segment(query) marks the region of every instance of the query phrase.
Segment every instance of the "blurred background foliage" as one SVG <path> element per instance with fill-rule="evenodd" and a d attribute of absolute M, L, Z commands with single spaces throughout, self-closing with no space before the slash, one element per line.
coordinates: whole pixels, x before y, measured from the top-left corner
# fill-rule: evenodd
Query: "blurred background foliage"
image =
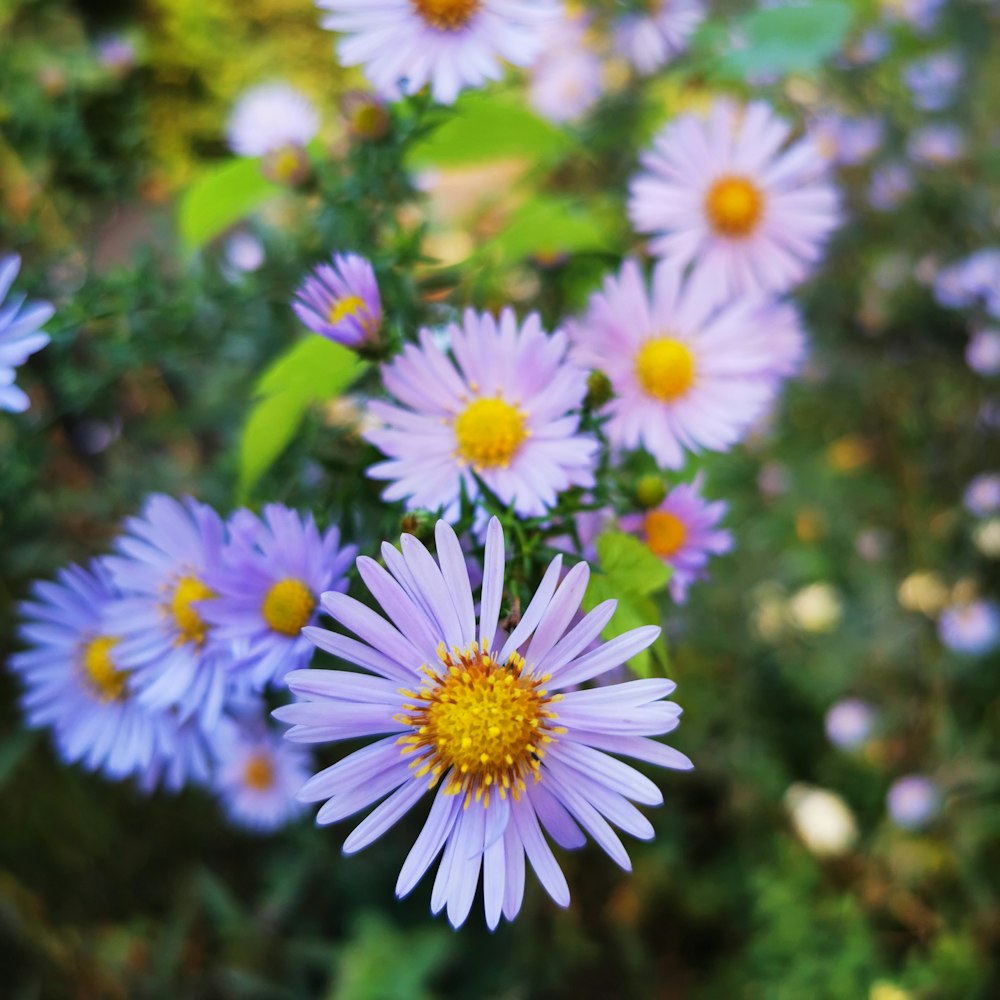
<path fill-rule="evenodd" d="M 25 255 L 25 288 L 56 303 L 52 345 L 26 366 L 32 411 L 0 422 L 0 653 L 11 649 L 13 613 L 30 580 L 105 549 L 147 492 L 192 493 L 228 511 L 242 496 L 312 508 L 360 539 L 393 537 L 400 522 L 361 473 L 373 455 L 357 436 L 356 394 L 372 371 L 339 400 L 340 384 L 303 377 L 316 359 L 288 363 L 300 333 L 287 301 L 306 268 L 338 246 L 372 255 L 397 329 L 446 318 L 455 305 L 538 307 L 550 321 L 578 308 L 629 243 L 621 189 L 657 124 L 721 88 L 762 95 L 802 120 L 829 104 L 886 121 L 877 162 L 899 159 L 918 118 L 899 79 L 902 65 L 937 45 L 960 51 L 968 75 L 949 118 L 964 130 L 968 154 L 943 170 L 914 167 L 914 192 L 892 213 L 867 207 L 871 166 L 840 172 L 850 217 L 801 299 L 815 346 L 807 377 L 792 385 L 771 424 L 734 453 L 704 462 L 715 495 L 729 500 L 737 548 L 665 623 L 685 717 L 676 744 L 696 761 L 695 773 L 662 777 L 666 805 L 652 815 L 658 839 L 631 848 L 636 871 L 626 878 L 592 848 L 562 858 L 575 898 L 562 913 L 530 885 L 522 917 L 490 936 L 473 921 L 458 934 L 428 917 L 426 891 L 396 905 L 391 888 L 415 819 L 356 859 L 339 856 L 339 832 L 302 823 L 270 839 L 232 832 L 202 792 L 148 798 L 58 763 L 44 736 L 21 730 L 13 680 L 0 673 L 0 992 L 9 997 L 327 997 L 333 1000 L 462 997 L 520 1000 L 549 997 L 951 1000 L 1000 996 L 1000 663 L 959 657 L 938 642 L 932 620 L 948 595 L 998 592 L 997 554 L 977 546 L 960 498 L 971 477 L 996 463 L 996 384 L 963 363 L 970 318 L 937 306 L 927 283 L 937 267 L 995 240 L 1000 205 L 996 5 L 959 0 L 946 8 L 934 40 L 895 25 L 889 54 L 859 69 L 843 57 L 883 15 L 873 3 L 805 5 L 812 18 L 775 28 L 774 12 L 722 3 L 685 60 L 647 83 L 612 65 L 613 86 L 595 113 L 576 128 L 555 127 L 527 112 L 517 84 L 466 97 L 454 115 L 411 103 L 396 109 L 390 138 L 374 147 L 350 142 L 336 102 L 359 78 L 338 69 L 311 0 L 0 0 L 0 246 Z M 272 188 L 254 172 L 234 176 L 223 127 L 234 98 L 250 84 L 287 78 L 325 111 L 312 180 L 297 193 Z M 853 816 L 858 839 L 829 858 L 796 829 L 797 788 L 832 789 Z M 944 793 L 943 813 L 923 831 L 903 831 L 886 816 L 885 791 L 898 775 L 929 773 Z M 853 754 L 828 744 L 823 714 L 845 696 L 863 697 L 880 711 L 876 732 Z M 224 243 L 237 223 L 265 248 L 258 270 L 234 269 Z M 136 55 L 128 67 L 102 65 L 94 46 L 112 32 L 130 39 Z M 751 46 L 728 44 L 735 23 Z"/>

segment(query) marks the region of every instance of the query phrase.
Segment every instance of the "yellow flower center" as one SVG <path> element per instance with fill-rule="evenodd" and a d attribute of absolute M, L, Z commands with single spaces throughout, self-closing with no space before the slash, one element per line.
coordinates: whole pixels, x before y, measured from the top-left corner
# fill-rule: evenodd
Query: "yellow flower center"
<path fill-rule="evenodd" d="M 316 606 L 316 598 L 308 586 L 299 579 L 284 579 L 273 585 L 266 595 L 262 608 L 263 617 L 272 630 L 287 636 L 297 637 L 311 618 Z"/>
<path fill-rule="evenodd" d="M 488 807 L 492 788 L 505 800 L 509 791 L 516 801 L 525 789 L 527 775 L 539 781 L 543 747 L 567 730 L 551 725 L 558 716 L 548 708 L 563 696 L 550 694 L 542 687 L 551 676 L 533 677 L 525 671 L 525 661 L 515 653 L 502 666 L 477 645 L 448 653 L 442 643 L 438 651 L 441 668 L 421 667 L 425 677 L 420 693 L 403 689 L 401 693 L 409 700 L 396 720 L 412 727 L 413 733 L 399 738 L 403 756 L 416 754 L 411 766 L 417 779 L 432 774 L 432 785 L 445 776 L 445 794 L 464 795 L 466 809 L 474 797 Z"/>
<path fill-rule="evenodd" d="M 431 27 L 446 31 L 457 31 L 464 27 L 482 7 L 482 0 L 411 0 L 412 5 L 418 15 Z"/>
<path fill-rule="evenodd" d="M 301 150 L 294 146 L 286 146 L 274 152 L 269 161 L 269 166 L 273 176 L 279 183 L 289 183 L 299 175 L 303 166 L 303 156 Z"/>
<path fill-rule="evenodd" d="M 180 634 L 177 640 L 178 644 L 189 642 L 201 647 L 204 643 L 210 626 L 192 605 L 200 601 L 215 598 L 216 594 L 195 576 L 185 576 L 178 581 L 169 607 Z"/>
<path fill-rule="evenodd" d="M 274 768 L 270 757 L 265 753 L 259 752 L 250 756 L 244 768 L 244 779 L 246 786 L 256 791 L 266 791 L 273 787 L 275 780 Z"/>
<path fill-rule="evenodd" d="M 347 318 L 355 317 L 362 313 L 368 313 L 367 305 L 361 297 L 352 295 L 335 301 L 328 312 L 328 320 L 331 325 L 335 325 Z"/>
<path fill-rule="evenodd" d="M 764 211 L 764 195 L 758 186 L 746 178 L 735 176 L 727 176 L 718 180 L 711 186 L 705 199 L 705 209 L 712 227 L 721 235 L 733 238 L 744 238 L 750 236 L 758 226 Z"/>
<path fill-rule="evenodd" d="M 525 425 L 525 414 L 501 399 L 487 398 L 474 400 L 455 420 L 454 425 L 460 457 L 477 468 L 507 467 L 530 434 Z"/>
<path fill-rule="evenodd" d="M 86 681 L 95 695 L 104 702 L 121 701 L 127 697 L 127 672 L 117 669 L 111 657 L 111 649 L 120 642 L 117 637 L 107 636 L 99 636 L 86 644 L 83 649 L 82 658 L 82 666 Z"/>
<path fill-rule="evenodd" d="M 687 536 L 687 528 L 683 521 L 673 514 L 665 511 L 651 511 L 645 515 L 644 528 L 647 544 L 650 550 L 659 557 L 666 559 L 676 554 L 686 542 Z"/>
<path fill-rule="evenodd" d="M 647 394 L 663 402 L 671 402 L 684 396 L 693 386 L 695 379 L 695 361 L 691 350 L 684 344 L 674 338 L 662 337 L 645 342 L 636 357 L 635 368 L 638 381 Z"/>

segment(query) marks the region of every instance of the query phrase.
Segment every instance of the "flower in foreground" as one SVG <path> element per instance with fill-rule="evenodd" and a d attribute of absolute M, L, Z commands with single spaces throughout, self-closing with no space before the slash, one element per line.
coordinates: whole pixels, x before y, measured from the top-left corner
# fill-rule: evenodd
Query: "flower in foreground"
<path fill-rule="evenodd" d="M 9 290 L 20 269 L 20 256 L 11 255 L 0 259 L 0 409 L 18 413 L 27 410 L 30 402 L 28 396 L 14 384 L 15 369 L 26 361 L 29 356 L 48 345 L 50 337 L 40 329 L 54 315 L 54 308 L 49 304 L 42 301 L 25 305 L 24 295 L 18 295 L 5 302 Z"/>
<path fill-rule="evenodd" d="M 104 608 L 118 596 L 105 565 L 96 560 L 87 567 L 71 566 L 60 571 L 55 581 L 36 582 L 32 589 L 32 597 L 21 605 L 22 623 L 18 633 L 28 648 L 11 656 L 10 668 L 26 684 L 22 702 L 29 727 L 51 727 L 60 757 L 117 780 L 135 775 L 148 790 L 160 782 L 177 791 L 187 780 L 205 781 L 209 774 L 209 757 L 203 736 L 192 727 L 180 725 L 173 713 L 151 710 L 139 703 L 131 687 L 129 671 L 120 659 L 120 636 L 107 632 L 102 620 Z"/>
<path fill-rule="evenodd" d="M 140 516 L 128 519 L 116 546 L 117 554 L 105 560 L 121 596 L 107 605 L 104 615 L 105 627 L 120 639 L 115 655 L 126 669 L 131 670 L 140 701 L 155 709 L 176 708 L 182 719 L 198 716 L 209 729 L 218 720 L 229 692 L 233 662 L 229 645 L 213 642 L 211 623 L 203 616 L 204 604 L 218 596 L 207 584 L 208 572 L 220 565 L 226 530 L 215 510 L 190 498 L 182 503 L 163 494 L 150 496 Z"/>
<path fill-rule="evenodd" d="M 436 525 L 437 562 L 416 538 L 403 534 L 400 551 L 386 543 L 381 550 L 388 571 L 369 558 L 358 559 L 358 571 L 389 619 L 341 593 L 324 596 L 326 612 L 358 638 L 316 628 L 306 630 L 318 647 L 367 671 L 313 670 L 292 672 L 286 680 L 302 701 L 276 710 L 275 716 L 293 726 L 285 736 L 296 742 L 322 742 L 379 737 L 311 779 L 299 794 L 304 801 L 324 801 L 317 822 L 333 823 L 380 803 L 347 837 L 344 852 L 353 854 L 381 836 L 424 797 L 433 795 L 429 815 L 401 870 L 396 889 L 400 897 L 408 894 L 443 851 L 430 899 L 433 913 L 445 908 L 455 928 L 468 917 L 482 870 L 486 919 L 490 928 L 518 913 L 524 891 L 525 855 L 548 894 L 560 905 L 568 906 L 570 890 L 542 830 L 565 849 L 582 846 L 587 832 L 626 871 L 630 860 L 612 825 L 643 840 L 654 836 L 651 825 L 632 803 L 659 805 L 663 796 L 654 784 L 616 755 L 681 769 L 692 767 L 684 755 L 650 738 L 675 729 L 681 709 L 665 699 L 676 686 L 666 679 L 645 680 L 588 690 L 572 690 L 628 660 L 658 638 L 658 626 L 637 628 L 587 653 L 613 616 L 616 601 L 604 602 L 571 627 L 589 581 L 588 564 L 579 562 L 561 580 L 562 558 L 553 560 L 516 627 L 508 636 L 498 629 L 505 576 L 504 538 L 500 522 L 493 518 L 487 529 L 483 582 L 478 618 L 463 551 L 453 530 L 442 520 Z"/>
<path fill-rule="evenodd" d="M 542 48 L 542 26 L 559 15 L 557 0 L 317 0 L 318 7 L 329 12 L 322 22 L 323 27 L 343 34 L 338 44 L 338 55 L 344 66 L 363 66 L 368 79 L 382 96 L 394 100 L 405 94 L 414 94 L 429 83 L 434 101 L 451 105 L 462 90 L 502 77 L 502 59 L 521 67 L 530 66 Z"/>
<path fill-rule="evenodd" d="M 619 520 L 621 528 L 640 537 L 653 553 L 674 569 L 669 584 L 672 597 L 678 603 L 685 602 L 689 585 L 707 576 L 706 567 L 711 556 L 731 551 L 733 540 L 731 533 L 718 527 L 727 510 L 725 501 L 707 502 L 701 494 L 701 476 L 694 483 L 678 485 L 670 491 L 659 506 L 640 514 L 626 515 Z"/>
<path fill-rule="evenodd" d="M 386 425 L 363 435 L 389 458 L 368 470 L 371 477 L 393 481 L 382 495 L 390 503 L 405 498 L 410 508 L 444 509 L 447 520 L 456 516 L 462 484 L 471 499 L 480 493 L 474 472 L 504 504 L 511 504 L 519 516 L 539 516 L 556 503 L 558 493 L 574 486 L 591 487 L 598 446 L 593 438 L 578 434 L 579 410 L 587 391 L 587 372 L 567 359 L 568 341 L 562 332 L 547 335 L 535 313 L 520 324 L 509 308 L 497 319 L 468 309 L 461 326 L 454 324 L 447 329 L 454 362 L 435 342 L 429 330 L 420 331 L 420 345 L 407 345 L 396 359 L 381 370 L 385 388 L 402 406 L 373 401 L 369 411 Z"/>
<path fill-rule="evenodd" d="M 262 518 L 242 510 L 220 566 L 209 569 L 206 579 L 208 587 L 219 596 L 202 604 L 202 615 L 214 628 L 214 641 L 231 643 L 253 689 L 258 690 L 281 679 L 289 670 L 305 666 L 313 654 L 313 646 L 302 634 L 302 628 L 316 622 L 320 593 L 346 590 L 346 572 L 358 554 L 354 546 L 341 547 L 339 530 L 334 527 L 321 534 L 311 514 L 304 516 L 279 504 L 265 506 Z"/>
<path fill-rule="evenodd" d="M 703 0 L 648 0 L 645 6 L 648 13 L 641 15 L 631 14 L 621 17 L 615 25 L 614 33 L 615 45 L 641 74 L 651 74 L 684 51 L 691 36 L 705 17 Z"/>
<path fill-rule="evenodd" d="M 606 277 L 603 289 L 592 297 L 587 314 L 570 329 L 579 362 L 604 371 L 617 395 L 602 409 L 609 417 L 604 429 L 612 445 L 619 449 L 645 448 L 664 467 L 681 468 L 686 451 L 725 450 L 737 443 L 773 400 L 781 378 L 794 373 L 804 353 L 804 339 L 795 311 L 788 305 L 746 298 L 718 309 L 713 280 L 702 271 L 685 280 L 679 267 L 664 261 L 655 268 L 649 293 L 637 262 L 627 260 L 618 275 Z"/>
<path fill-rule="evenodd" d="M 309 329 L 333 341 L 355 349 L 377 344 L 383 315 L 380 294 L 374 270 L 369 261 L 357 254 L 334 254 L 331 264 L 320 264 L 304 281 L 297 291 L 293 308 L 300 321 Z"/>
<path fill-rule="evenodd" d="M 808 137 L 785 146 L 792 129 L 763 102 L 753 102 L 744 109 L 727 100 L 717 100 L 707 121 L 693 114 L 680 115 L 657 135 L 653 148 L 642 157 L 644 171 L 631 182 L 629 214 L 636 231 L 654 236 L 649 246 L 656 255 L 692 265 L 712 276 L 722 298 L 754 291 L 783 292 L 806 277 L 839 219 L 837 192 L 827 178 L 827 161 Z"/>
<path fill-rule="evenodd" d="M 227 722 L 213 742 L 217 765 L 214 786 L 227 813 L 234 824 L 264 833 L 278 829 L 301 814 L 306 807 L 295 795 L 309 777 L 312 767 L 311 755 L 303 748 L 290 744 L 278 735 L 263 729 L 248 729 L 234 722 Z"/>

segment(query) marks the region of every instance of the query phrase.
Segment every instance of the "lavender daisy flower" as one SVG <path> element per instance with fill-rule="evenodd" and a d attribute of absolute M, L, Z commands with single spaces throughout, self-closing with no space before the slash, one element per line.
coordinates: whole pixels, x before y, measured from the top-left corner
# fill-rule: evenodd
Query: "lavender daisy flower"
<path fill-rule="evenodd" d="M 744 110 L 728 100 L 715 101 L 707 121 L 693 114 L 681 115 L 658 133 L 653 148 L 641 158 L 645 171 L 631 181 L 629 215 L 638 233 L 652 234 L 651 252 L 684 265 L 691 264 L 713 276 L 721 298 L 753 292 L 782 292 L 805 278 L 839 219 L 837 192 L 827 179 L 827 162 L 810 139 L 801 139 L 783 149 L 792 129 L 765 102 L 752 102 Z"/>
<path fill-rule="evenodd" d="M 674 601 L 682 604 L 686 599 L 688 587 L 694 582 L 707 576 L 706 567 L 710 557 L 731 551 L 733 543 L 732 534 L 717 527 L 729 508 L 724 501 L 707 502 L 701 494 L 702 477 L 698 476 L 692 484 L 681 484 L 671 490 L 659 506 L 642 514 L 626 515 L 619 520 L 621 528 L 640 537 L 652 552 L 673 568 L 669 586 Z"/>
<path fill-rule="evenodd" d="M 894 209 L 908 197 L 912 191 L 914 184 L 911 170 L 903 163 L 890 163 L 877 168 L 873 173 L 867 199 L 871 207 L 877 211 L 885 212 Z"/>
<path fill-rule="evenodd" d="M 115 548 L 119 554 L 105 560 L 121 596 L 107 605 L 104 616 L 105 627 L 121 640 L 115 651 L 118 661 L 131 671 L 140 701 L 154 709 L 176 708 L 183 721 L 197 715 L 208 729 L 219 719 L 226 698 L 233 666 L 231 650 L 211 639 L 212 626 L 203 614 L 205 603 L 218 597 L 206 582 L 211 571 L 220 564 L 225 536 L 224 524 L 213 509 L 190 498 L 182 503 L 162 494 L 149 497 L 140 517 L 129 518 Z"/>
<path fill-rule="evenodd" d="M 982 303 L 995 315 L 1000 315 L 1000 248 L 985 248 L 941 270 L 935 278 L 934 287 L 935 297 L 941 305 L 951 308 L 965 308 Z"/>
<path fill-rule="evenodd" d="M 269 83 L 252 88 L 242 95 L 233 110 L 228 123 L 227 132 L 230 148 L 240 156 L 264 158 L 264 173 L 273 180 L 287 184 L 299 183 L 308 174 L 309 165 L 305 149 L 318 133 L 320 124 L 319 114 L 307 97 L 294 87 L 284 83 Z"/>
<path fill-rule="evenodd" d="M 794 310 L 788 305 L 746 298 L 719 309 L 711 276 L 702 270 L 685 280 L 679 268 L 665 261 L 655 268 L 650 295 L 636 261 L 626 261 L 618 276 L 607 276 L 602 291 L 592 297 L 587 315 L 570 329 L 579 361 L 605 371 L 617 396 L 602 410 L 609 418 L 604 429 L 613 447 L 620 449 L 645 448 L 661 465 L 677 469 L 683 465 L 685 450 L 725 450 L 734 445 L 774 399 L 780 379 L 795 371 L 804 353 L 804 339 Z"/>
<path fill-rule="evenodd" d="M 984 376 L 990 376 L 1000 374 L 1000 330 L 992 329 L 977 330 L 971 337 L 965 351 L 966 361 L 972 371 Z"/>
<path fill-rule="evenodd" d="M 253 729 L 231 722 L 221 728 L 213 744 L 217 767 L 214 785 L 229 818 L 235 824 L 262 833 L 272 832 L 292 821 L 305 811 L 305 806 L 296 796 L 314 770 L 310 752 L 264 729 Z"/>
<path fill-rule="evenodd" d="M 205 782 L 209 773 L 208 749 L 201 734 L 179 724 L 173 713 L 151 710 L 139 703 L 132 689 L 129 672 L 120 655 L 120 637 L 107 631 L 101 619 L 104 608 L 118 596 L 106 567 L 98 559 L 87 567 L 71 566 L 60 571 L 55 582 L 37 582 L 32 589 L 32 598 L 21 605 L 22 622 L 18 634 L 29 648 L 10 657 L 10 668 L 26 684 L 22 704 L 29 727 L 51 728 L 60 757 L 116 780 L 134 776 L 149 790 L 162 780 L 175 791 L 188 781 Z"/>
<path fill-rule="evenodd" d="M 825 730 L 831 743 L 842 750 L 856 750 L 865 744 L 871 735 L 878 718 L 875 709 L 867 702 L 854 698 L 841 700 L 831 707 L 825 718 Z"/>
<path fill-rule="evenodd" d="M 811 133 L 819 149 L 835 163 L 842 166 L 857 166 L 868 160 L 883 142 L 885 129 L 883 121 L 875 116 L 852 118 L 831 112 L 816 119 L 811 128 Z"/>
<path fill-rule="evenodd" d="M 269 683 L 280 681 L 287 671 L 307 666 L 314 646 L 302 634 L 303 627 L 315 623 L 320 594 L 326 591 L 346 591 L 346 572 L 358 554 L 354 546 L 341 547 L 339 530 L 333 527 L 321 535 L 311 514 L 303 516 L 281 505 L 267 505 L 262 520 L 244 510 L 224 553 L 222 565 L 208 570 L 205 583 L 218 597 L 203 604 L 201 614 L 213 627 L 213 642 L 231 643 L 252 690 L 260 691 Z"/>
<path fill-rule="evenodd" d="M 964 494 L 963 501 L 966 508 L 970 513 L 977 517 L 983 518 L 1000 512 L 1000 472 L 991 472 L 978 475 L 968 484 Z"/>
<path fill-rule="evenodd" d="M 964 72 L 963 63 L 954 52 L 945 51 L 930 54 L 910 64 L 904 71 L 904 82 L 912 94 L 915 106 L 924 111 L 938 111 L 947 106 L 953 99 Z"/>
<path fill-rule="evenodd" d="M 961 127 L 948 122 L 936 122 L 924 126 L 913 132 L 907 144 L 907 148 L 911 158 L 931 166 L 940 166 L 950 164 L 963 157 L 966 151 L 966 140 Z"/>
<path fill-rule="evenodd" d="M 585 18 L 566 16 L 545 29 L 543 53 L 533 67 L 530 94 L 531 102 L 536 111 L 544 117 L 558 123 L 575 121 L 587 113 L 598 101 L 603 91 L 601 62 L 599 56 L 589 46 L 587 40 L 588 23 Z"/>
<path fill-rule="evenodd" d="M 650 0 L 644 5 L 649 12 L 644 15 L 629 14 L 620 18 L 614 28 L 615 47 L 624 55 L 640 74 L 649 75 L 665 65 L 686 49 L 689 39 L 704 19 L 705 11 L 702 0 Z"/>
<path fill-rule="evenodd" d="M 938 622 L 938 634 L 943 644 L 954 652 L 970 655 L 981 655 L 990 652 L 1000 644 L 1000 606 L 991 601 L 979 600 L 953 606 L 943 611 Z"/>
<path fill-rule="evenodd" d="M 320 264 L 297 290 L 293 308 L 301 322 L 309 329 L 333 341 L 355 349 L 377 345 L 383 316 L 380 295 L 373 266 L 364 258 L 355 254 L 337 254 L 332 257 L 332 265 Z"/>
<path fill-rule="evenodd" d="M 461 485 L 472 499 L 480 493 L 473 471 L 499 499 L 522 516 L 539 516 L 556 503 L 558 493 L 574 486 L 591 487 L 598 446 L 594 439 L 578 434 L 578 411 L 587 392 L 587 373 L 566 358 L 568 342 L 562 331 L 548 335 L 534 313 L 519 326 L 513 311 L 506 309 L 498 319 L 467 309 L 462 325 L 452 324 L 447 330 L 454 361 L 439 348 L 429 330 L 420 331 L 420 346 L 409 345 L 382 372 L 385 387 L 402 406 L 372 401 L 369 411 L 386 425 L 363 435 L 390 458 L 368 469 L 370 477 L 393 481 L 383 495 L 388 502 L 405 499 L 410 507 L 445 508 L 448 520 L 457 515 Z"/>
<path fill-rule="evenodd" d="M 324 596 L 325 609 L 358 639 L 312 627 L 307 633 L 321 648 L 368 672 L 301 670 L 288 675 L 289 686 L 303 701 L 277 710 L 274 715 L 293 726 L 285 736 L 297 743 L 380 737 L 312 778 L 299 794 L 304 801 L 326 801 L 316 817 L 321 824 L 337 822 L 383 800 L 348 837 L 343 848 L 349 855 L 372 843 L 435 788 L 429 816 L 400 872 L 396 895 L 407 896 L 443 850 L 430 901 L 434 914 L 446 908 L 451 925 L 459 927 L 468 916 L 482 869 L 488 927 L 518 914 L 524 890 L 525 855 L 551 898 L 568 906 L 570 891 L 542 830 L 564 848 L 582 847 L 586 831 L 622 868 L 630 869 L 629 857 L 610 823 L 643 840 L 653 837 L 653 828 L 631 802 L 656 806 L 663 798 L 654 784 L 613 754 L 680 769 L 692 767 L 686 756 L 650 738 L 675 729 L 681 709 L 664 700 L 676 686 L 666 679 L 646 680 L 589 690 L 571 689 L 608 671 L 652 644 L 661 630 L 653 626 L 632 630 L 588 653 L 583 652 L 612 619 L 616 601 L 603 602 L 574 627 L 570 625 L 586 590 L 590 568 L 579 562 L 559 584 L 563 559 L 554 559 L 516 627 L 506 638 L 498 629 L 505 570 L 503 531 L 495 518 L 487 529 L 483 583 L 478 621 L 461 545 L 446 522 L 436 524 L 437 562 L 413 536 L 402 536 L 402 552 L 387 544 L 381 549 L 388 571 L 367 557 L 358 561 L 359 572 L 390 620 L 342 594 Z"/>
<path fill-rule="evenodd" d="M 941 794 L 936 784 L 930 779 L 922 775 L 909 775 L 895 781 L 889 791 L 887 799 L 888 810 L 893 820 L 900 826 L 909 830 L 921 829 L 929 824 L 939 812 L 941 803 Z"/>
<path fill-rule="evenodd" d="M 24 412 L 31 405 L 28 396 L 14 384 L 15 369 L 26 361 L 29 356 L 48 345 L 50 337 L 40 329 L 55 313 L 50 303 L 38 302 L 25 305 L 25 297 L 21 295 L 14 296 L 5 303 L 8 292 L 19 271 L 21 261 L 19 256 L 11 255 L 0 259 L 0 409 L 12 412 Z"/>
<path fill-rule="evenodd" d="M 434 101 L 451 105 L 462 90 L 502 77 L 502 59 L 521 67 L 529 67 L 542 49 L 541 27 L 558 16 L 560 7 L 558 0 L 317 0 L 318 7 L 330 12 L 321 22 L 324 28 L 344 34 L 337 45 L 340 62 L 346 66 L 362 65 L 369 80 L 381 95 L 394 101 L 404 94 L 415 94 L 429 83 Z"/>

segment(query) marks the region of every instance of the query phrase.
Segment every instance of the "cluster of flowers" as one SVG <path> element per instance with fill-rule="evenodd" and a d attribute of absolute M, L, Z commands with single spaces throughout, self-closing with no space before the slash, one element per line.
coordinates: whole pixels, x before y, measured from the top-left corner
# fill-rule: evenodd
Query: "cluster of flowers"
<path fill-rule="evenodd" d="M 132 776 L 145 791 L 161 786 L 176 791 L 189 782 L 214 788 L 234 822 L 264 831 L 280 826 L 302 809 L 294 796 L 312 769 L 310 757 L 264 726 L 264 693 L 289 671 L 308 662 L 312 648 L 301 629 L 315 621 L 321 593 L 343 590 L 356 549 L 342 546 L 336 528 L 321 534 L 313 519 L 279 505 L 266 506 L 261 517 L 240 509 L 226 523 L 206 504 L 153 495 L 141 515 L 128 521 L 112 555 L 63 570 L 55 582 L 39 582 L 22 608 L 21 637 L 28 649 L 11 657 L 10 667 L 24 682 L 23 704 L 29 725 L 51 728 L 62 757 L 117 780 Z"/>

